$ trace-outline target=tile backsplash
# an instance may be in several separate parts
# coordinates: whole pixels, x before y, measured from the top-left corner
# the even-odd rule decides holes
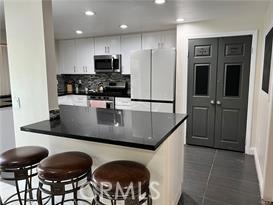
[[[75,85],[75,84],[79,84],[79,90],[84,90],[86,86],[89,90],[94,90],[98,87],[96,86],[101,83],[105,85],[109,82],[111,81],[118,82],[126,82],[128,83],[128,87],[130,90],[130,75],[123,75],[116,73],[110,73],[108,74],[100,74],[80,75],[57,75],[58,85],[58,92],[65,92],[66,90],[66,83],[71,82]]]

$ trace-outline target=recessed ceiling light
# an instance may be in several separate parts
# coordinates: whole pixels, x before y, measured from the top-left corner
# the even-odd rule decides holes
[[[86,12],[85,10],[85,15],[90,16],[96,15],[95,14],[95,12],[88,10]]]
[[[78,33],[79,35],[84,33],[83,32],[82,30],[77,30],[75,31],[77,35]]]
[[[182,18],[179,18],[175,20],[178,22],[182,22],[186,21]]]
[[[166,0],[155,0],[153,1],[157,4],[162,4],[166,3]]]
[[[128,27],[128,26],[124,24],[119,26],[121,27],[119,28],[123,29],[127,29]]]

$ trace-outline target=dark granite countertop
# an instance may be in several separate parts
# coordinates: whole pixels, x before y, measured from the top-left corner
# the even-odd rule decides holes
[[[117,97],[124,97],[129,98],[131,97],[129,93],[113,92],[89,92],[87,95],[85,92],[73,93],[60,92],[59,91],[58,96],[73,95],[80,95],[95,96],[102,96]]]
[[[60,119],[54,120],[53,121],[47,120],[21,127],[21,130],[31,132],[68,138],[104,143],[151,150],[156,150],[180,125],[187,119],[187,115],[183,114],[164,113],[123,110],[116,110],[85,107],[62,105],[60,108]]]
[[[3,95],[1,96],[0,97],[0,108],[11,107],[12,105],[11,96],[9,95]]]

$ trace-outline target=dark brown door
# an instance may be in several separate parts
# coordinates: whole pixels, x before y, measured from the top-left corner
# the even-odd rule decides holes
[[[188,109],[189,117],[187,129],[187,144],[201,145],[218,148],[244,152],[245,146],[245,139],[247,116],[247,111],[249,87],[249,80],[252,36],[242,36],[238,37],[231,37],[189,40],[188,88]]]

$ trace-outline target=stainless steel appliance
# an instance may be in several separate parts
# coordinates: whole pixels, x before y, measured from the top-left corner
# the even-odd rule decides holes
[[[94,64],[95,72],[98,73],[108,73],[112,72],[121,73],[121,66],[122,68],[121,59],[121,55],[96,55],[98,56],[94,56]]]
[[[107,125],[118,127],[120,127],[124,126],[124,122],[123,111],[121,110],[111,110],[110,112],[103,109],[98,109],[96,110],[97,116],[97,122],[98,124]]]
[[[96,108],[101,108],[114,109],[115,107],[115,99],[114,97],[102,96],[88,96],[88,103],[89,107]]]
[[[123,93],[128,91],[128,84],[125,82],[118,82],[110,81],[112,82],[108,82],[106,86],[105,84],[105,90],[108,92],[118,92]]]

